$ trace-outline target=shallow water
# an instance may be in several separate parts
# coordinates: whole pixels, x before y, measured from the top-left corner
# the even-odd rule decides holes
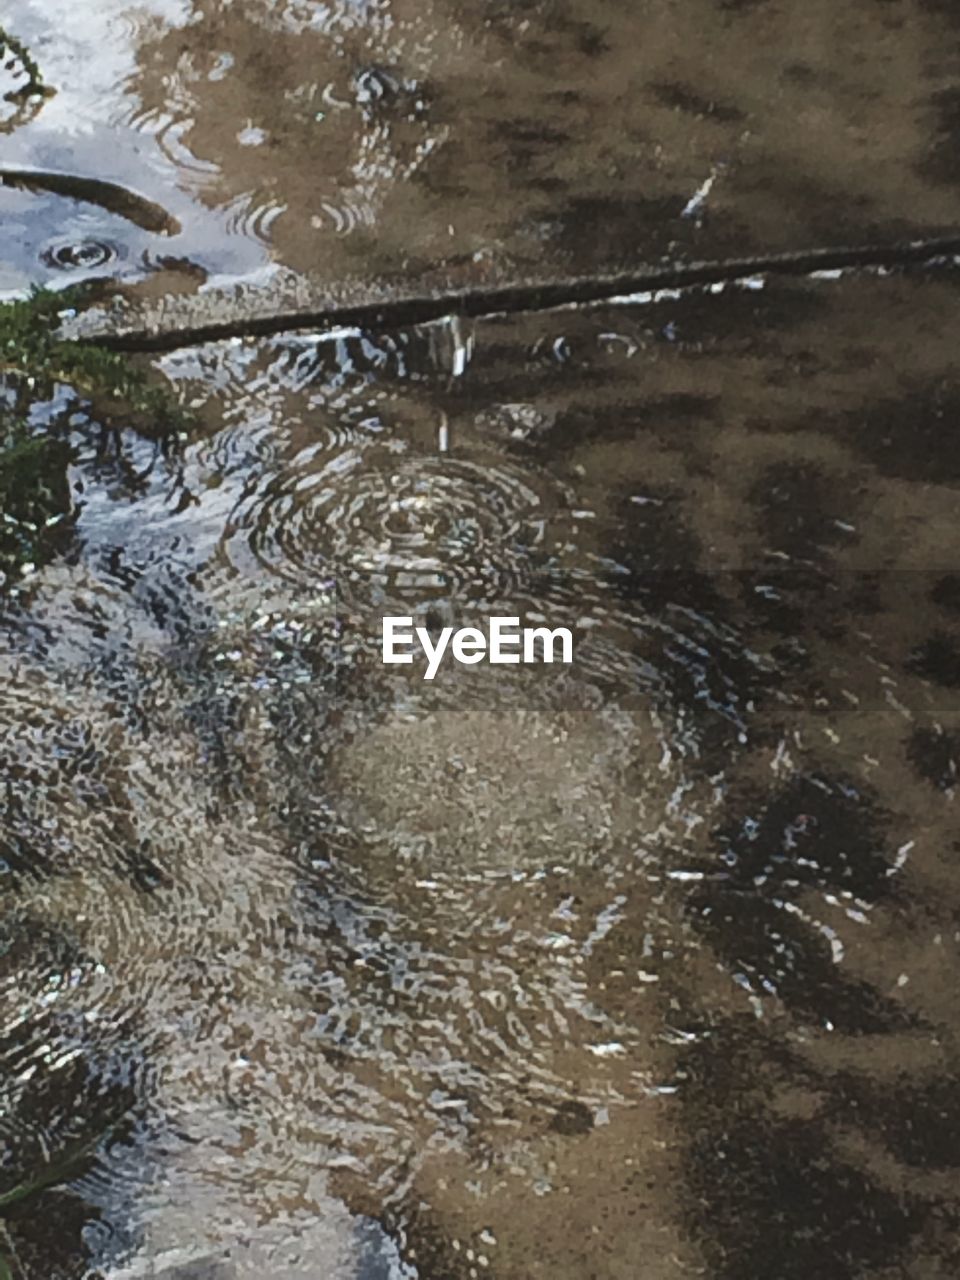
[[[953,229],[955,220],[954,31],[949,8],[932,0],[888,7],[816,0],[803,8],[696,0],[684,7],[653,0],[639,13],[615,0],[461,4],[456,0],[257,0],[226,4],[211,0],[96,0],[78,21],[68,0],[24,0],[0,6],[0,21],[27,43],[56,94],[25,111],[9,104],[0,165],[113,182],[163,207],[181,224],[181,234],[148,238],[68,198],[32,202],[29,227],[6,238],[5,291],[36,277],[57,286],[63,277],[36,262],[50,246],[89,229],[121,252],[127,279],[164,272],[163,291],[292,269],[336,289],[349,280],[466,288],[502,280],[635,270],[639,264],[928,237]]]
[[[34,438],[52,444],[40,531],[10,517],[0,551],[2,843],[0,847],[0,1262],[17,1280],[278,1277],[355,1280],[717,1277],[721,1280],[944,1280],[958,1271],[956,886],[960,567],[956,514],[956,267],[674,291],[644,300],[382,330],[343,328],[190,345],[155,361],[192,420],[175,439],[115,413],[102,421],[80,389],[3,374],[5,403],[28,413]],[[4,172],[83,175],[3,187],[5,287],[102,273],[160,295],[281,269],[388,281],[451,269],[463,282],[599,270],[677,250],[669,212],[703,165],[756,113],[772,158],[792,105],[766,115],[770,67],[747,82],[720,56],[702,66],[746,99],[741,107],[711,88],[695,111],[673,81],[685,27],[657,6],[643,46],[646,129],[663,140],[645,224],[609,193],[629,124],[596,146],[597,108],[571,96],[569,138],[538,129],[562,58],[571,93],[624,94],[638,24],[619,5],[457,9],[371,5],[101,5],[80,25],[50,0],[29,0],[16,26],[60,91],[10,133]],[[389,667],[380,662],[380,618],[402,613],[435,633],[501,614],[574,632],[574,663],[562,666]],[[840,57],[824,35],[856,27],[893,59],[893,34],[930,51],[944,20],[931,4],[905,30],[816,8],[786,43],[782,14],[748,19],[775,66]],[[794,72],[789,84],[827,85],[838,167],[858,118],[867,138],[903,90],[888,72],[864,64],[837,82]],[[731,223],[745,248],[808,245],[822,224],[780,224],[777,186],[758,196],[723,150],[751,226]],[[899,236],[898,192],[864,163],[844,171]],[[751,6],[704,8],[709,33],[740,52]],[[723,252],[725,232],[692,210],[681,252]],[[111,261],[51,265],[50,250],[102,241],[121,246]],[[912,226],[942,227],[933,177],[911,206]],[[805,162],[825,165],[812,106]],[[95,90],[76,68],[83,51],[102,73]],[[835,241],[876,227],[855,213]],[[548,157],[567,176],[536,185]],[[912,146],[908,119],[884,146]],[[511,119],[488,86],[499,70]]]

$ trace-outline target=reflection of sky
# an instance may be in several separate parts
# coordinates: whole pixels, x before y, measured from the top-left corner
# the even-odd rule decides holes
[[[196,262],[213,277],[241,278],[264,267],[265,247],[245,237],[225,235],[222,221],[192,199],[176,159],[151,127],[138,127],[138,55],[142,40],[187,23],[192,15],[191,0],[96,0],[80,9],[76,0],[15,0],[0,0],[0,24],[23,40],[38,63],[46,83],[55,91],[32,119],[3,137],[0,164],[7,169],[19,168],[88,175],[116,183],[163,206],[184,224],[182,237],[148,236],[120,216],[93,205],[48,194],[6,190],[0,193],[0,213],[5,231],[0,246],[0,296],[16,296],[32,282],[60,286],[79,278],[81,274],[50,270],[44,263],[44,253],[52,244],[101,240],[116,249],[118,262],[104,269],[106,275],[142,275],[146,255],[152,263],[164,255]],[[195,180],[197,162],[190,167]]]
[[[85,133],[111,120],[126,92],[126,80],[137,71],[136,56],[140,34],[158,26],[181,26],[190,18],[189,0],[140,0],[136,5],[127,0],[91,0],[81,4],[72,0],[0,0],[0,24],[23,40],[38,63],[46,82],[57,91],[44,105],[34,122],[8,140],[15,142],[20,134],[40,131],[74,135]]]
[[[377,227],[384,200],[404,184],[438,142],[413,91],[437,28],[419,12],[400,18],[392,0],[216,0],[144,0],[96,0],[81,12],[75,0],[24,0],[9,25],[31,50],[55,95],[3,141],[2,167],[92,175],[138,193],[169,210],[185,228],[178,244],[150,245],[151,258],[178,257],[204,268],[208,279],[249,279],[275,252],[289,265],[302,271],[327,249],[335,259],[334,274],[343,274],[336,239],[358,227]],[[24,279],[52,282],[35,266],[49,240],[71,238],[79,210],[59,200],[48,202],[43,227],[31,224],[32,210],[0,251],[10,262],[1,286],[7,291],[21,288]],[[370,69],[399,61],[410,67],[387,86],[401,96],[390,122],[375,113],[376,102],[386,91]],[[289,61],[268,80],[259,73],[258,46],[271,40],[289,51]],[[103,236],[121,247],[137,269],[140,238],[112,227]],[[6,22],[12,0],[0,0],[0,23]],[[285,240],[274,228],[284,218]],[[238,69],[234,40],[244,56]]]
[[[0,221],[3,231],[0,247],[0,300],[23,292],[32,279],[54,284],[65,284],[85,274],[60,271],[49,260],[59,247],[86,244],[104,246],[106,260],[111,261],[111,274],[129,274],[139,256],[158,240],[121,217],[92,203],[69,200],[51,194],[37,194],[4,186],[0,190]]]
[[[182,28],[192,20],[192,0],[90,0],[82,5],[73,0],[0,0],[0,24],[25,42],[41,68],[45,81],[57,90],[56,96],[47,101],[31,129],[75,135],[129,116],[130,96],[134,94],[138,46],[144,38],[160,34],[165,29]],[[309,0],[291,0],[287,3],[222,0],[223,10],[236,4],[265,28],[292,32],[346,30],[374,26],[390,28],[389,0],[335,0],[327,4]]]

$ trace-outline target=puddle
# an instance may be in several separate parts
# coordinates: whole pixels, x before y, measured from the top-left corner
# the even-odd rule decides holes
[[[7,245],[15,242],[22,255],[22,266],[5,268],[0,276],[0,295],[16,296],[27,283],[54,287],[61,281],[72,284],[96,278],[121,279],[138,277],[163,267],[163,240],[180,232],[178,221],[159,206],[116,185],[73,175],[4,169],[0,173],[0,202]],[[63,234],[69,223],[70,234]]]
[[[197,293],[216,323],[269,287],[370,303],[350,324],[195,342],[158,354],[151,369],[185,414],[129,412],[114,382],[98,394],[96,361],[35,377],[14,365],[0,373],[0,795],[0,1274],[23,1280],[314,1278],[329,1280],[660,1280],[694,1274],[722,1280],[943,1280],[957,1272],[960,1183],[951,1144],[957,1062],[955,804],[960,715],[960,574],[953,450],[956,275],[924,268],[655,292],[538,314],[437,315],[437,295],[753,254],[890,243],[951,231],[950,186],[922,174],[930,126],[922,103],[951,76],[936,5],[897,27],[898,16],[813,4],[801,31],[787,14],[752,5],[696,5],[705,56],[671,5],[652,4],[643,24],[617,4],[220,3],[104,0],[80,21],[62,0],[26,0],[8,15],[56,94],[3,101],[0,294],[106,278],[161,312]],[[571,631],[572,664],[385,667],[379,625],[405,615],[429,635],[503,616]],[[374,295],[434,299],[428,311],[378,321]]]
[[[72,519],[55,556],[5,591],[2,761],[6,788],[3,1018],[7,1129],[2,1250],[26,1276],[325,1276],[356,1280],[561,1277],[683,1274],[821,1276],[941,1275],[959,1188],[937,1116],[950,1115],[957,1025],[952,1003],[956,894],[950,863],[955,776],[957,551],[951,474],[900,444],[927,438],[948,408],[954,281],[919,271],[542,315],[208,344],[162,356],[158,366],[195,416],[190,434],[167,448],[128,429],[106,434],[65,392],[31,410],[36,428],[68,439]],[[431,631],[503,614],[572,629],[571,666],[445,667],[428,683],[420,668],[381,665],[379,618],[407,613]],[[913,387],[904,398],[899,352],[911,350]],[[40,1226],[57,1211],[56,1242]]]
[[[839,12],[824,0],[814,4],[800,38],[789,14],[697,0],[694,19],[658,2],[641,21],[615,2],[463,6],[452,0],[234,4],[108,0],[78,24],[64,0],[26,0],[2,18],[35,57],[54,96],[31,100],[29,113],[4,135],[4,164],[110,182],[166,208],[184,227],[172,257],[195,264],[222,285],[273,263],[331,289],[353,279],[414,292],[634,271],[640,266],[917,239],[950,233],[954,218],[951,183],[930,174],[930,141],[948,153],[942,106],[954,83],[944,54],[946,17],[929,5],[906,25],[893,13]],[[38,269],[36,253],[14,262],[25,278]],[[69,238],[76,209],[70,206],[56,235]],[[142,251],[136,236],[116,264],[132,261]]]

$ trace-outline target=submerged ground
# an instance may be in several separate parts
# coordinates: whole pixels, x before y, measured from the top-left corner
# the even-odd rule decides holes
[[[947,1280],[960,1270],[957,753],[960,748],[960,551],[957,455],[957,25],[949,3],[575,3],[219,3],[26,0],[0,8],[6,34],[0,121],[0,446],[0,1276],[5,1279],[328,1280]],[[436,680],[380,662],[380,618],[406,614],[433,631],[506,614],[573,630],[575,661],[565,667],[443,667]],[[90,290],[12,306],[32,285]]]

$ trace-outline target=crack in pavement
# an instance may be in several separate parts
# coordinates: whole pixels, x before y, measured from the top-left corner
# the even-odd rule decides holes
[[[160,330],[146,328],[84,336],[82,340],[105,349],[127,352],[162,353],[221,339],[265,337],[304,328],[347,325],[363,328],[402,328],[455,316],[474,318],[554,310],[588,304],[624,300],[639,294],[723,284],[732,285],[756,276],[804,277],[824,272],[921,266],[944,266],[960,256],[960,235],[879,246],[873,245],[680,265],[634,273],[573,278],[542,283],[510,285],[360,303],[335,304],[314,309],[284,310]]]

